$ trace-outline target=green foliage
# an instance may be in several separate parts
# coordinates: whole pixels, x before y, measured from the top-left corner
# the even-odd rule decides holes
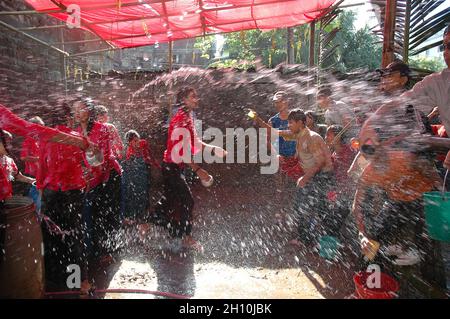
[[[336,63],[336,68],[343,72],[351,71],[356,69],[365,68],[372,70],[379,68],[381,60],[382,48],[380,44],[376,43],[377,39],[371,32],[367,26],[364,28],[357,31],[354,29],[355,15],[354,11],[343,11],[338,17],[337,19],[328,25],[325,31],[330,31],[334,28],[338,27],[340,30],[331,42],[330,46],[339,45],[336,54],[336,58],[322,66],[326,68],[331,64]]]
[[[409,65],[414,68],[427,70],[437,72],[435,71],[440,71],[444,69],[445,68],[445,64],[442,58],[434,57],[429,57],[419,56],[417,57],[413,57],[409,59]]]
[[[217,68],[221,69],[222,68],[231,68],[244,71],[255,68],[255,63],[251,61],[246,60],[226,59],[225,60],[221,60],[214,62],[209,65],[209,67],[213,68]]]
[[[286,47],[287,43],[287,29],[283,28],[264,32],[259,30],[251,30],[224,34],[225,41],[222,54],[229,59],[214,62],[211,66],[218,67],[233,67],[242,69],[252,65],[257,58],[267,67],[273,67],[278,64],[286,61],[287,53]],[[381,60],[381,46],[376,43],[377,39],[371,33],[367,27],[361,30],[355,31],[353,25],[356,18],[353,11],[344,11],[324,30],[328,32],[339,26],[340,31],[330,45],[340,44],[335,58],[321,67],[327,67],[335,64],[338,69],[345,72],[360,68],[367,68],[371,70],[378,68]],[[309,64],[310,25],[303,25],[294,28],[294,49],[295,63]],[[215,36],[207,36],[198,39],[194,47],[201,50],[202,56],[211,59],[215,51]],[[318,43],[318,32],[316,32],[316,43]]]
[[[215,40],[214,36],[203,36],[205,37],[200,37],[196,39],[196,41],[194,45],[194,48],[199,49],[202,53],[201,57],[204,58],[209,59],[213,57],[215,48]]]

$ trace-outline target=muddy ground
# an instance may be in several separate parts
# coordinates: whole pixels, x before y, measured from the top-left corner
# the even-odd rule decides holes
[[[151,229],[144,241],[139,240],[136,232],[130,232],[128,245],[123,249],[116,261],[104,270],[98,268],[97,289],[112,288],[142,289],[165,292],[196,298],[345,298],[350,296],[354,290],[352,278],[355,268],[355,258],[350,254],[338,261],[329,261],[321,257],[313,250],[290,245],[289,240],[295,238],[295,227],[291,221],[292,198],[296,190],[292,181],[282,190],[275,187],[274,176],[259,176],[259,183],[246,185],[224,185],[219,182],[207,189],[195,181],[192,190],[196,201],[194,235],[204,246],[204,253],[180,249],[173,240],[168,239],[165,231],[155,227]],[[98,297],[110,299],[125,298],[155,298],[148,294],[127,294],[108,293]],[[283,207],[286,211],[280,224],[275,216]]]

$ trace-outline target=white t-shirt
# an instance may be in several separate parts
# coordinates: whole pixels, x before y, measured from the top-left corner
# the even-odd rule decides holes
[[[405,92],[402,96],[418,109],[428,115],[435,106],[439,107],[440,118],[447,131],[450,131],[450,69],[448,68],[440,72],[434,73],[425,77],[422,81],[417,83],[410,91]]]

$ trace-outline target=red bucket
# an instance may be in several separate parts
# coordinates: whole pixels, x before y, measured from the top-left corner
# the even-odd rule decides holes
[[[395,298],[399,289],[399,285],[397,281],[393,278],[387,274],[381,273],[380,284],[380,288],[369,288],[366,286],[367,278],[372,274],[367,272],[360,272],[355,274],[353,278],[355,285],[356,290],[356,294],[359,298],[364,299],[391,299]]]

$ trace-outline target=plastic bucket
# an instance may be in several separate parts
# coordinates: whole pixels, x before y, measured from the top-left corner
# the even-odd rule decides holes
[[[319,254],[322,257],[326,259],[333,260],[336,256],[338,252],[339,246],[339,240],[336,238],[332,236],[323,236],[322,238],[321,236],[319,243],[320,247]]]
[[[380,274],[380,288],[370,288],[366,286],[367,278],[373,273],[363,272],[356,273],[353,278],[355,284],[355,288],[357,297],[361,299],[392,299],[397,296],[399,288],[399,284],[395,279],[388,275],[384,273]]]
[[[424,194],[424,203],[426,222],[428,232],[431,238],[440,241],[450,242],[450,192],[440,192],[436,191],[434,192],[429,192]]]

